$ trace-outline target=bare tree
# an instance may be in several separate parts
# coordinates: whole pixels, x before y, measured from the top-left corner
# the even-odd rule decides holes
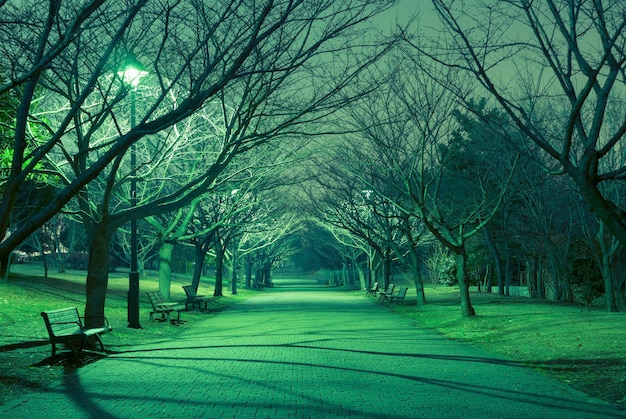
[[[291,234],[298,230],[300,218],[295,212],[285,211],[283,207],[284,200],[272,199],[272,190],[270,194],[258,196],[258,204],[255,208],[253,216],[248,218],[244,227],[234,235],[237,239],[237,252],[240,258],[246,260],[249,281],[252,268],[256,268],[255,285],[262,286],[273,286],[271,272],[291,256],[293,250],[291,244]],[[232,229],[230,239],[233,239]]]
[[[335,138],[332,147],[328,146],[316,159],[310,176],[312,180],[307,191],[307,200],[313,217],[321,222],[343,245],[350,245],[339,234],[335,233],[335,229],[341,229],[373,251],[383,264],[383,282],[386,287],[390,281],[394,242],[399,242],[401,234],[400,223],[397,211],[385,197],[372,189],[372,178],[365,182],[361,177],[364,168],[371,164],[372,155],[361,149],[363,144],[359,142],[352,143]],[[373,258],[368,258],[368,263],[372,264]]]
[[[475,315],[470,299],[467,275],[467,240],[479,232],[495,214],[501,203],[515,165],[515,156],[502,152],[503,158],[495,158],[499,152],[494,149],[496,133],[485,129],[479,136],[463,132],[457,99],[441,86],[441,78],[457,81],[457,75],[444,67],[427,67],[417,56],[400,54],[388,64],[393,70],[376,95],[372,96],[365,106],[351,108],[349,115],[360,150],[367,149],[372,164],[362,166],[360,179],[368,184],[373,190],[410,216],[418,218],[434,237],[454,253],[461,296],[461,309],[464,316]]]
[[[306,132],[313,122],[334,110],[344,98],[337,96],[371,58],[355,42],[361,24],[391,2],[354,0],[341,4],[320,0],[312,5],[302,0],[265,1],[260,4],[246,0],[214,2],[210,5],[189,0],[168,4],[138,0],[130,4],[93,1],[84,6],[68,2],[50,3],[47,10],[27,1],[6,2],[2,6],[5,19],[0,30],[0,53],[10,64],[8,82],[0,87],[0,94],[17,89],[22,92],[15,133],[12,165],[0,206],[0,228],[5,239],[0,245],[0,261],[5,267],[8,252],[73,198],[83,193],[87,184],[106,171],[108,185],[114,184],[132,146],[183,121],[215,97],[247,105],[237,116],[246,122],[228,127],[234,131],[202,175],[177,190],[162,195],[148,203],[120,211],[114,222],[101,223],[92,232],[86,311],[89,316],[103,315],[107,278],[101,256],[107,253],[112,232],[127,221],[179,208],[190,203],[208,189],[235,157],[271,140]],[[25,178],[55,148],[59,148],[73,164],[74,178],[60,178],[59,188],[53,200],[7,236],[10,214]],[[118,72],[129,52],[135,53],[152,75],[154,93],[145,96],[137,108],[136,123],[126,127],[127,95],[134,95],[134,86],[127,86]],[[41,89],[54,95],[63,114],[54,121],[31,118]],[[112,188],[106,188],[102,208],[106,213],[113,200]],[[76,146],[69,150],[63,139],[72,138]],[[331,57],[343,55],[341,70]],[[31,143],[33,152],[29,155],[25,151]]]
[[[571,178],[586,201],[606,227],[622,244],[626,245],[626,217],[623,202],[615,201],[599,185],[623,181],[626,177],[625,160],[613,158],[622,153],[626,123],[623,110],[626,70],[626,3],[618,0],[598,1],[592,0],[572,1],[548,0],[539,2],[530,0],[514,1],[490,0],[477,5],[445,0],[432,0],[444,28],[437,38],[432,37],[428,42],[407,41],[421,54],[460,73],[471,75],[511,119],[530,141],[541,149],[548,158],[549,169],[566,174]],[[617,115],[617,121],[609,122],[609,115]],[[451,83],[450,90],[456,93],[456,87]],[[458,95],[465,102],[469,97]]]
[[[260,5],[245,0],[216,2],[210,6],[190,1],[157,4],[141,0],[131,3],[93,1],[80,5],[69,2],[51,3],[45,8],[35,1],[14,1],[2,3],[3,19],[0,31],[0,53],[7,64],[6,82],[0,88],[0,93],[21,91],[21,99],[13,142],[12,164],[0,206],[0,230],[4,239],[0,247],[0,259],[5,267],[9,251],[55,213],[110,164],[116,165],[130,146],[146,135],[158,132],[186,118],[202,106],[206,100],[229,87],[234,94],[236,80],[242,80],[240,86],[264,82],[282,86],[282,93],[273,104],[275,115],[282,116],[281,126],[305,121],[305,115],[331,105],[333,93],[343,88],[354,71],[346,71],[343,78],[332,79],[330,57],[336,53],[344,53],[355,45],[350,40],[360,24],[389,3],[355,0],[341,6],[320,0],[311,8],[307,2],[295,0],[267,1]],[[63,147],[61,139],[71,132],[79,141],[75,156],[77,166],[96,153],[93,163],[57,192],[55,199],[8,236],[10,213],[24,180],[54,147]],[[129,129],[119,128],[117,136],[97,145],[91,142],[106,120],[115,120],[130,90],[122,85],[116,72],[129,52],[135,52],[156,79],[159,91],[145,106],[145,111],[137,117],[137,125]],[[57,125],[43,120],[32,121],[30,113],[37,103],[37,95],[43,89],[54,92],[62,98],[65,115]],[[234,149],[240,150],[253,146],[256,139],[275,134],[275,124],[270,130],[241,138]],[[182,193],[161,202],[164,210],[181,199]],[[350,63],[353,70],[360,67],[362,55],[354,54]],[[296,103],[287,92],[295,89],[303,94]],[[142,210],[128,210],[127,219],[137,218]],[[267,106],[260,92],[250,100]],[[210,183],[213,173],[207,173],[197,184]],[[172,94],[177,98],[176,106],[170,107]],[[219,164],[227,164],[227,153]],[[316,66],[304,66],[314,59]]]

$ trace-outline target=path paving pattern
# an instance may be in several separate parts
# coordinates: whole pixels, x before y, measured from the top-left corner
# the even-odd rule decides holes
[[[521,366],[500,359],[466,344],[448,340],[435,333],[418,328],[408,320],[369,300],[323,288],[280,282],[275,289],[268,290],[205,321],[183,325],[189,330],[176,341],[157,342],[108,357],[68,375],[48,392],[35,394],[0,407],[0,416],[10,418],[334,418],[356,417],[379,418],[521,418],[626,418],[626,413]]]

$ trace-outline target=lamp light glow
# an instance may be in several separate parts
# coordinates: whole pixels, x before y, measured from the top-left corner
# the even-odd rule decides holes
[[[124,81],[124,83],[134,88],[137,87],[142,77],[146,76],[148,72],[144,70],[144,67],[134,54],[129,53],[126,58],[123,64],[120,68],[118,72],[119,77]]]

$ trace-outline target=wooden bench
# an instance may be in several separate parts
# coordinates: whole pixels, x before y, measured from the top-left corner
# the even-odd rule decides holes
[[[394,288],[395,288],[395,284],[389,284],[385,290],[386,291],[381,291],[379,297],[378,302],[383,302],[389,299],[393,294]]]
[[[49,336],[52,349],[52,355],[51,360],[53,361],[56,354],[56,344],[59,343],[69,344],[72,351],[77,358],[78,354],[75,347],[75,343],[80,342],[80,347],[79,351],[82,351],[88,338],[95,337],[99,343],[102,351],[105,351],[100,335],[110,332],[112,329],[109,325],[107,319],[103,318],[103,326],[90,328],[86,328],[83,323],[76,307],[71,307],[67,308],[41,312],[41,316],[43,317]]]
[[[394,302],[398,304],[405,299],[406,295],[408,291],[408,287],[401,287],[398,293],[393,295],[389,296],[388,301],[389,305],[390,305]]]
[[[375,281],[372,286],[367,288],[366,291],[366,297],[371,296],[377,296],[379,286],[379,282]]]
[[[167,302],[161,291],[148,291],[146,293],[152,306],[152,310],[150,313],[150,320],[154,322],[154,314],[160,314],[161,316],[160,321],[164,321],[168,320],[172,323],[181,323],[180,315],[180,311],[184,310],[186,307],[178,303],[172,302]],[[173,312],[177,312],[177,317],[175,320],[170,317]]]
[[[191,285],[182,286],[185,292],[187,299],[185,303],[186,308],[191,304],[192,307],[197,304],[199,309],[202,303],[204,303],[204,307],[206,310],[208,302],[210,298],[203,295],[197,295],[195,288]]]

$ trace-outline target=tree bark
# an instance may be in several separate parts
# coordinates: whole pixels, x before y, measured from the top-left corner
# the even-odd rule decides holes
[[[416,289],[416,297],[417,295],[416,301],[418,308],[423,306],[426,304],[426,300],[421,272],[416,272],[414,276],[414,281]]]
[[[245,271],[246,283],[246,287],[249,288],[251,287],[252,279],[252,263],[249,257],[246,257],[245,262]]]
[[[214,296],[223,296],[223,261],[224,257],[221,246],[219,243],[215,246],[216,262],[215,279],[215,283]]]
[[[192,276],[192,282],[191,284],[196,292],[197,292],[204,264],[206,253],[204,247],[201,243],[195,243],[194,262],[194,268]]]
[[[384,254],[383,281],[385,290],[389,285],[391,280],[391,249],[387,248]]]
[[[460,291],[461,303],[461,311],[463,317],[470,317],[476,314],[471,302],[469,291],[469,285],[467,282],[467,257],[465,249],[461,248],[455,255],[456,266],[457,270],[457,279]]]
[[[254,284],[254,288],[261,287],[263,282],[263,274],[261,268],[257,268],[255,271]]]
[[[0,276],[4,277],[8,277],[8,275],[10,271],[10,265],[9,261],[10,257],[12,254],[12,250],[11,250],[7,252],[1,252],[0,255]]]
[[[236,267],[237,261],[237,250],[236,245],[233,249],[232,257],[232,261],[231,282],[231,293],[234,295],[238,294],[237,293],[237,271]]]
[[[171,275],[172,271],[172,256],[175,244],[166,242],[162,242],[160,246],[159,253],[159,289],[168,302],[170,298]]]
[[[603,255],[603,259],[608,259],[603,261],[602,274],[604,280],[605,290],[605,294],[606,308],[607,312],[618,312],[618,311],[615,293],[614,279],[609,262],[607,255]]]
[[[618,312],[615,290],[615,283],[611,263],[612,257],[617,249],[617,246],[613,237],[610,238],[608,246],[605,240],[604,222],[600,220],[600,225],[597,237],[601,253],[601,266],[600,266],[605,288],[605,300],[607,312]]]
[[[528,262],[528,277],[529,295],[534,298],[538,298],[537,287],[538,268],[539,262],[532,258]]]
[[[271,270],[270,268],[265,268],[264,273],[264,277],[265,285],[268,287],[273,287],[273,281],[272,277]]]
[[[500,295],[504,295],[504,282],[502,265],[499,252],[492,239],[487,226],[485,226],[484,231],[486,242],[488,246],[491,251],[494,261],[495,272],[497,276],[498,286],[498,292]]]
[[[92,234],[89,252],[88,269],[86,284],[85,327],[92,327],[104,325],[106,295],[108,286],[109,256],[110,244],[111,236],[103,226],[97,226],[94,230]]]
[[[364,271],[357,263],[355,266],[357,270],[357,274],[360,288],[358,289],[364,290],[368,289],[371,285],[368,285],[368,281],[366,278],[366,271]]]
[[[424,306],[426,303],[426,299],[424,289],[423,279],[421,273],[421,265],[417,254],[414,247],[412,247],[411,252],[411,265],[413,268],[413,274],[414,282],[416,289],[416,303],[418,308]]]

